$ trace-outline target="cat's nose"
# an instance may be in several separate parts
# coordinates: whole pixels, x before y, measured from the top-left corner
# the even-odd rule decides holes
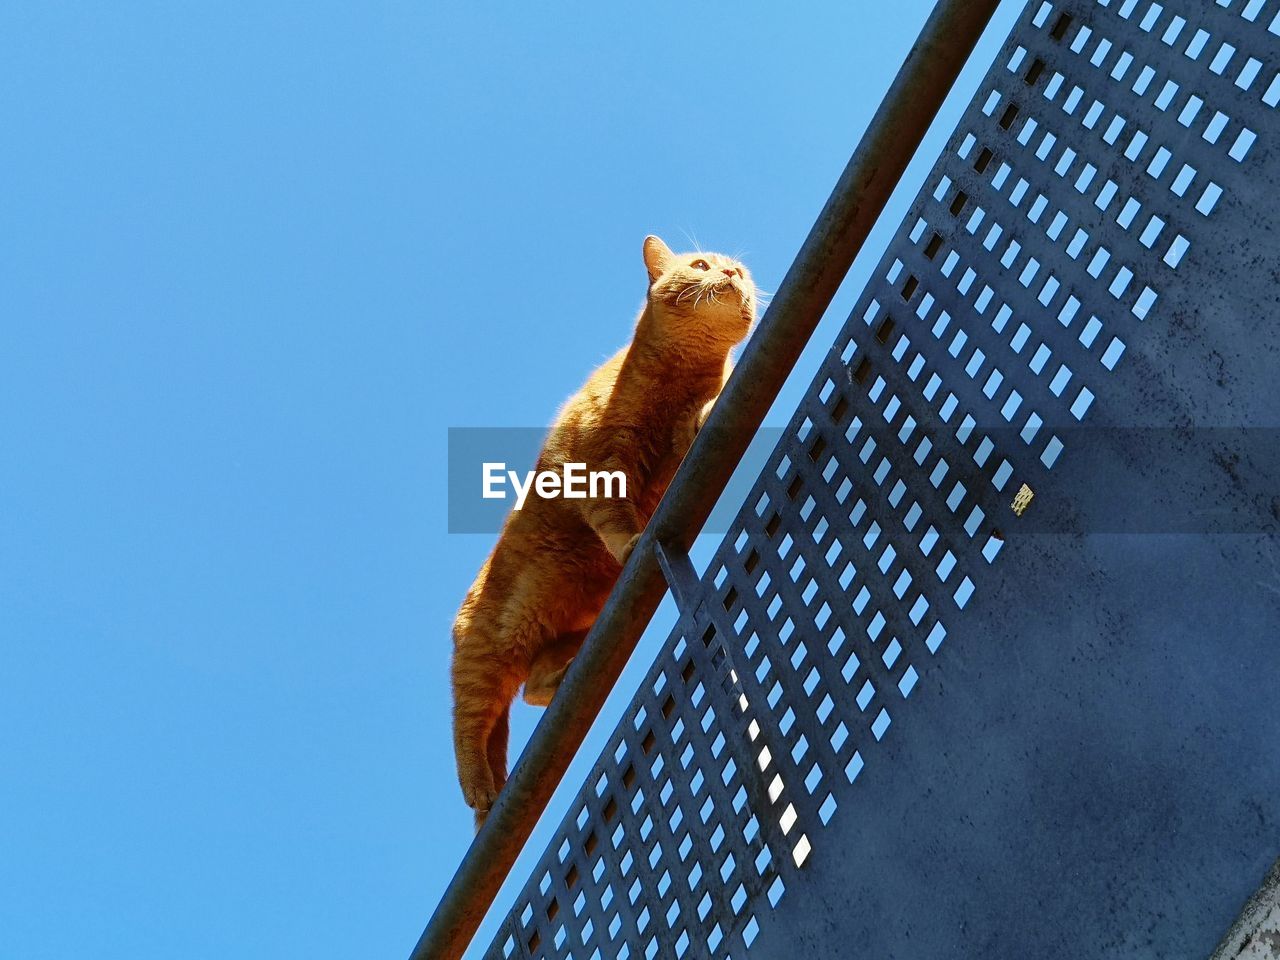
[[[732,277],[741,275],[741,271],[736,268],[722,268],[722,272],[727,276]]]

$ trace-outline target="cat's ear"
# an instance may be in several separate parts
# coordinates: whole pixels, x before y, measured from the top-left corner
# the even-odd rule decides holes
[[[643,246],[644,259],[651,283],[668,269],[674,256],[672,252],[662,240],[656,236],[650,235],[645,238]]]

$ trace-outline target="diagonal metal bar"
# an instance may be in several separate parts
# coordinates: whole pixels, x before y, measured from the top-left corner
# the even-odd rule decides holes
[[[654,545],[654,550],[665,579],[675,599],[678,609],[683,617],[692,617],[697,600],[698,592],[698,576],[686,551],[674,550],[657,541]]]

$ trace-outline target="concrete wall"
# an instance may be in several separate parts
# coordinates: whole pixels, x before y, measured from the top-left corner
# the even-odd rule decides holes
[[[1259,890],[1246,905],[1239,918],[1210,960],[1280,960],[1280,861],[1277,861]]]

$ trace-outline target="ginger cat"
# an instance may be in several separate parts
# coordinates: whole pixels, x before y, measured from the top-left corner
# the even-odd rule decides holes
[[[544,499],[532,491],[522,509],[509,513],[498,540],[462,603],[453,627],[454,741],[458,776],[466,803],[474,809],[478,828],[506,781],[509,707],[522,682],[526,703],[547,705],[601,609],[631,551],[730,373],[730,350],[745,337],[755,321],[756,291],[749,273],[738,260],[712,253],[674,254],[659,238],[648,236],[642,249],[650,283],[646,305],[638,317],[632,342],[597,369],[561,409],[538,457],[537,470],[558,470],[563,462],[584,463],[587,471],[620,470],[626,475],[626,498]]]

